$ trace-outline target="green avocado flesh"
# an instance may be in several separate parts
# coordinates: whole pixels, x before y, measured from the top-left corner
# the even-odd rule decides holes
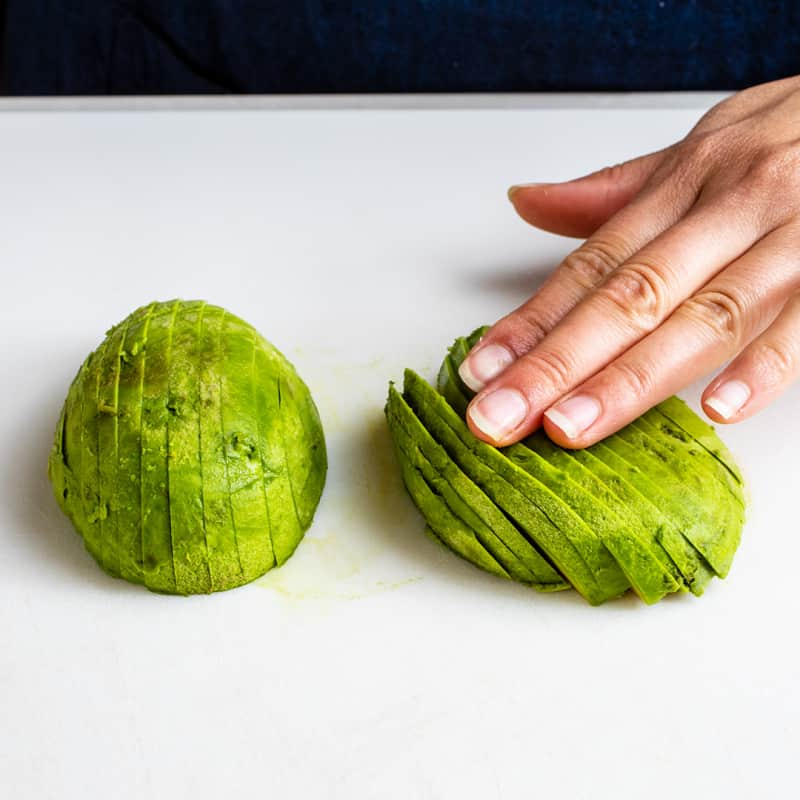
[[[427,531],[458,555],[492,574],[529,584],[540,592],[573,587],[590,603],[597,605],[631,590],[649,605],[672,593],[689,591],[700,596],[713,576],[726,576],[741,537],[745,507],[742,477],[733,457],[713,430],[676,397],[668,399],[614,435],[585,450],[566,450],[553,443],[540,430],[511,447],[495,448],[475,438],[463,420],[473,393],[461,381],[457,368],[487,328],[476,329],[470,336],[458,338],[445,356],[434,389],[412,370],[406,370],[402,393],[390,385],[386,415],[406,489],[425,518]]]
[[[173,301],[141,307],[112,329],[98,348],[88,356],[71,385],[59,419],[48,471],[57,501],[83,539],[87,549],[106,572],[161,593],[188,595],[226,590],[249,582],[290,558],[311,523],[324,487],[327,465],[326,448],[319,415],[308,390],[289,362],[250,325],[224,310],[203,301]]]

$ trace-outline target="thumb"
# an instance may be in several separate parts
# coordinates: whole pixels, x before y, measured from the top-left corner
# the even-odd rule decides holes
[[[619,210],[630,202],[641,189],[665,158],[667,151],[663,150],[611,167],[607,167],[583,177],[560,183],[545,183],[516,185],[509,188],[508,196],[518,214],[531,225],[550,232],[577,238],[587,238]]]

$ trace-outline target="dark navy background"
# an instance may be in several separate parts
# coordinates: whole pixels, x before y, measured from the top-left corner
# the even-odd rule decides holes
[[[0,89],[8,94],[205,93],[519,91],[731,89],[800,73],[800,0],[722,1],[639,0],[635,2],[589,1],[425,0],[349,3],[327,0],[0,0],[4,23],[0,31]]]

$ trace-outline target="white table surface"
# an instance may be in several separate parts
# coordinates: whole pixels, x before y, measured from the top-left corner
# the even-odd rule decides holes
[[[649,608],[630,598],[592,609],[571,592],[549,597],[482,574],[430,541],[397,476],[381,412],[388,382],[410,365],[430,376],[451,338],[502,314],[524,298],[574,243],[531,230],[513,214],[504,191],[514,181],[563,179],[668,143],[684,134],[704,103],[672,97],[654,100],[542,101],[476,104],[460,101],[374,108],[287,108],[284,100],[241,108],[93,110],[25,110],[5,104],[0,115],[0,376],[0,796],[10,798],[403,798],[759,798],[795,796],[799,734],[797,449],[800,445],[797,388],[754,420],[723,432],[749,479],[752,501],[749,522],[729,579],[712,584],[703,599],[681,596]],[[248,587],[209,597],[167,598],[107,577],[90,558],[51,497],[44,468],[59,407],[80,361],[108,327],[143,302],[176,296],[220,303],[252,322],[293,360],[318,401],[329,444],[330,477],[315,523],[291,562]]]

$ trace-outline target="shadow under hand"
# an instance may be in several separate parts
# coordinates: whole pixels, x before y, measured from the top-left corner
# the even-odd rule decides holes
[[[532,295],[542,284],[558,264],[557,260],[548,259],[539,261],[513,262],[491,266],[484,265],[468,273],[467,277],[477,290],[484,292],[490,292],[508,295],[512,302],[518,302]]]

